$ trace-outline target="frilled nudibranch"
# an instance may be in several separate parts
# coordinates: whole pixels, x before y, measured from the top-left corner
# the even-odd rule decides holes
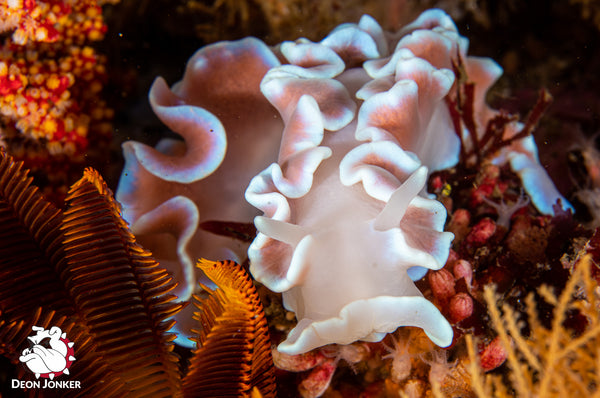
[[[425,268],[438,269],[445,264],[453,235],[442,231],[447,214],[441,203],[427,198],[424,192],[429,168],[444,168],[456,160],[445,155],[456,151],[458,140],[452,129],[444,99],[453,83],[455,75],[449,70],[436,68],[407,49],[400,49],[402,56],[396,57],[393,75],[374,80],[364,61],[386,54],[388,42],[379,26],[370,17],[363,17],[358,25],[341,25],[319,44],[301,40],[281,43],[280,52],[289,63],[269,70],[261,84],[262,92],[279,111],[285,123],[278,160],[252,180],[246,193],[246,199],[266,214],[255,219],[255,224],[260,232],[248,251],[253,276],[272,290],[283,293],[284,305],[296,314],[299,322],[278,349],[289,354],[301,353],[329,343],[348,344],[357,340],[378,341],[401,325],[421,326],[435,343],[446,346],[452,341],[452,329],[435,306],[421,295],[408,274],[420,279]]]
[[[126,164],[116,195],[137,239],[153,251],[163,266],[171,267],[180,284],[178,295],[186,301],[197,285],[193,264],[194,257],[242,260],[247,247],[231,239],[209,233],[198,226],[209,220],[248,222],[260,213],[243,199],[265,213],[254,220],[259,233],[248,251],[253,276],[274,291],[283,292],[284,305],[295,313],[299,322],[278,349],[294,355],[328,343],[347,344],[357,340],[376,341],[401,325],[421,326],[434,342],[444,347],[452,342],[452,328],[435,306],[423,297],[413,283],[429,269],[441,269],[447,258],[453,234],[442,231],[447,214],[443,206],[426,194],[427,173],[454,166],[459,161],[460,143],[445,99],[457,91],[452,61],[460,56],[467,75],[475,84],[475,121],[483,127],[496,113],[485,104],[484,95],[500,74],[500,67],[490,59],[467,56],[468,40],[460,36],[452,20],[441,10],[429,10],[397,33],[385,33],[373,19],[365,15],[358,24],[342,24],[318,44],[302,38],[270,48],[255,38],[219,43],[201,49],[189,60],[183,80],[170,88],[159,77],[150,91],[150,102],[160,119],[185,141],[164,140],[154,149],[137,142],[124,143]],[[544,213],[560,196],[538,162],[533,138],[527,137],[504,149],[495,159],[496,163],[509,162],[525,181],[524,185],[537,208]],[[529,191],[545,187],[538,196]]]

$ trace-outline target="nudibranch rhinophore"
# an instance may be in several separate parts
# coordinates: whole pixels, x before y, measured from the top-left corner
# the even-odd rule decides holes
[[[150,90],[150,102],[157,116],[184,140],[162,140],[155,149],[134,141],[123,144],[126,163],[116,194],[138,240],[153,251],[163,266],[170,267],[179,283],[178,296],[187,301],[203,275],[194,274],[193,258],[243,260],[247,248],[253,276],[272,290],[283,293],[284,305],[296,314],[298,323],[278,349],[293,355],[330,343],[347,344],[357,340],[376,341],[403,324],[421,327],[436,344],[446,346],[452,342],[452,328],[433,304],[424,298],[414,284],[429,269],[440,269],[447,259],[453,234],[443,231],[446,215],[444,207],[425,192],[428,173],[454,166],[459,161],[460,143],[445,99],[456,95],[455,76],[451,69],[458,56],[475,88],[473,109],[478,133],[482,134],[487,123],[499,113],[485,105],[485,94],[502,72],[492,59],[467,56],[468,40],[459,35],[454,22],[442,10],[429,10],[396,33],[384,32],[374,19],[366,15],[356,24],[341,24],[318,44],[302,38],[270,48],[256,38],[217,43],[200,49],[189,61],[182,81],[170,87],[159,77]],[[497,164],[508,163],[521,178],[533,204],[543,213],[552,213],[552,205],[562,198],[540,164],[534,140],[530,135],[501,149],[491,160]],[[254,217],[259,234],[249,248],[238,241],[209,233],[198,226],[207,220],[250,222]],[[504,133],[507,139],[521,128],[515,121]],[[462,134],[463,145],[470,145],[466,129]],[[187,334],[187,327],[179,320],[178,331]]]

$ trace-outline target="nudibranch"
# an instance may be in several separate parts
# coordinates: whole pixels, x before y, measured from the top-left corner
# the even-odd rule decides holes
[[[450,345],[453,330],[435,306],[424,298],[413,283],[429,269],[441,269],[447,258],[453,234],[443,231],[446,214],[444,207],[426,194],[427,174],[457,165],[461,146],[446,100],[457,94],[453,60],[460,56],[469,79],[475,83],[474,108],[477,125],[483,126],[498,113],[485,104],[485,95],[502,71],[491,59],[467,56],[468,40],[459,35],[453,20],[441,10],[429,10],[398,32],[387,33],[368,15],[355,24],[341,24],[319,43],[300,39],[270,48],[256,38],[212,44],[199,50],[189,61],[182,80],[171,87],[159,77],[150,89],[150,102],[156,115],[184,140],[164,139],[154,148],[134,141],[123,143],[125,165],[116,195],[137,239],[176,275],[179,299],[188,301],[204,275],[194,273],[195,258],[243,261],[247,251],[253,276],[272,290],[283,293],[284,305],[295,313],[299,322],[278,349],[291,355],[330,343],[346,344],[358,340],[375,341],[402,325],[420,326],[438,346]],[[508,162],[520,176],[534,206],[547,214],[560,195],[539,163],[533,137],[525,137],[502,149],[493,160],[497,163]],[[201,227],[207,221],[252,222],[253,218],[259,233],[249,248],[240,241],[210,233]],[[176,328],[186,336],[188,327],[180,320]],[[513,135],[519,126],[515,124],[506,132]],[[461,142],[469,141],[466,130]]]
[[[451,69],[458,63],[463,65],[466,78],[474,84],[473,113],[477,138],[480,142],[486,130],[487,125],[500,115],[500,112],[489,107],[485,100],[487,92],[502,75],[502,69],[494,60],[485,57],[467,56],[469,42],[467,38],[460,36],[451,18],[440,10],[428,10],[396,34],[388,37],[398,40],[393,54],[365,62],[364,67],[372,77],[376,79],[380,90],[390,86],[394,82],[392,78],[399,58],[408,50],[417,57],[426,60],[435,67]],[[539,160],[537,146],[533,136],[530,134],[523,138],[515,140],[512,144],[501,149],[488,160],[493,164],[500,165],[509,164],[511,168],[520,178],[524,189],[539,212],[550,215],[554,214],[553,206],[560,200],[564,208],[573,210],[572,206],[558,191]],[[443,168],[454,166],[458,160],[459,151],[456,146],[449,145],[445,154]],[[514,121],[507,124],[501,139],[509,139],[519,133],[524,127],[522,123]],[[462,126],[462,142],[468,149],[474,145],[467,128]],[[455,99],[457,90],[454,86],[448,93],[449,98]],[[433,151],[441,142],[428,146]],[[420,156],[421,160],[426,164],[431,160]]]
[[[272,290],[282,292],[285,307],[296,314],[298,323],[277,350],[290,354],[299,354],[327,344],[348,344],[358,340],[379,341],[398,326],[420,326],[435,344],[446,346],[452,342],[452,328],[434,305],[422,296],[410,277],[421,278],[426,269],[438,269],[445,265],[453,235],[443,230],[447,212],[442,204],[427,197],[425,187],[429,169],[441,169],[455,163],[459,142],[451,126],[450,116],[444,99],[454,83],[454,73],[436,66],[401,46],[384,67],[393,71],[391,75],[374,76],[368,60],[382,58],[389,41],[374,20],[366,16],[357,24],[342,25],[318,44],[303,40],[281,43],[280,50],[287,63],[269,70],[261,84],[262,92],[279,111],[285,124],[278,159],[252,180],[246,192],[246,200],[265,213],[254,220],[259,233],[249,249],[250,270],[254,277]]]
[[[244,191],[253,176],[275,159],[283,125],[276,111],[261,94],[259,84],[268,70],[280,64],[275,54],[262,42],[252,37],[236,42],[223,42],[202,48],[189,60],[182,80],[169,89],[163,78],[157,78],[151,87],[149,98],[153,110],[160,120],[184,139],[164,138],[153,148],[139,142],[127,141],[122,145],[125,162],[116,194],[117,200],[122,204],[123,214],[139,242],[152,251],[162,266],[170,270],[179,284],[174,292],[182,301],[189,301],[198,287],[198,281],[211,285],[209,280],[193,266],[200,257],[244,262],[248,244],[232,238],[213,234],[201,228],[201,223],[214,220],[251,222],[258,211],[244,201]],[[177,317],[178,323],[175,328],[183,337],[178,339],[177,343],[192,346],[186,337],[190,335],[188,326],[194,306],[189,306]]]

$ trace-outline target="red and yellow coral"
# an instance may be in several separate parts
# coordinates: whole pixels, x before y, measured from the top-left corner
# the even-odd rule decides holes
[[[24,45],[29,41],[40,42],[56,42],[60,40],[78,39],[97,40],[102,38],[106,30],[102,17],[101,5],[108,3],[115,3],[119,0],[9,0],[4,4],[0,6],[0,31],[13,30],[12,40],[15,44]]]
[[[0,126],[2,134],[2,145],[10,147],[11,142],[34,142],[33,147],[40,147],[52,155],[63,154],[71,156],[83,153],[88,146],[90,132],[107,133],[106,123],[112,115],[104,102],[100,100],[99,94],[106,80],[105,61],[92,47],[86,46],[89,42],[102,39],[107,29],[103,21],[101,5],[119,0],[9,0],[0,6],[0,33],[12,34],[5,39],[0,51]],[[31,157],[32,154],[14,154],[19,157]]]

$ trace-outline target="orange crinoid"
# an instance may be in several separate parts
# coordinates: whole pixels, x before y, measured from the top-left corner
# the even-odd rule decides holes
[[[174,302],[172,276],[138,243],[120,214],[120,208],[106,184],[95,170],[87,169],[81,179],[71,187],[63,210],[57,209],[42,196],[25,169],[0,148],[0,354],[16,365],[13,371],[24,386],[37,379],[18,362],[33,330],[59,328],[74,346],[76,360],[70,368],[68,378],[61,377],[60,381],[78,381],[78,388],[57,390],[28,388],[27,394],[44,397],[172,397],[275,396],[275,379],[267,324],[262,305],[248,273],[233,262],[214,263],[202,260],[198,263],[219,287],[206,299],[199,300],[199,348],[193,353],[188,374],[184,376],[180,357],[173,352],[175,334],[169,331],[175,322],[172,318],[185,304]]]
[[[230,261],[213,262],[201,258],[196,265],[220,288],[210,292],[210,296],[204,300],[195,295],[195,303],[199,310],[194,317],[199,320],[203,329],[198,332],[198,349],[194,351],[195,355],[191,362],[188,375],[183,382],[183,389],[187,396],[249,396],[255,386],[266,397],[275,397],[275,377],[267,321],[258,294],[248,273],[237,263]]]

